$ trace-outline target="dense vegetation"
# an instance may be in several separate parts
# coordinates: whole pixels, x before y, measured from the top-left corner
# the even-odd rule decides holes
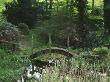
[[[72,66],[70,68],[71,71],[73,66],[74,68],[74,64],[79,71],[79,69],[83,69],[83,67],[87,65],[87,69],[92,69],[92,67],[98,69],[98,72],[107,72],[108,76],[107,76],[109,79],[110,75],[110,19],[110,15],[109,17],[110,11],[110,0],[56,0],[0,0],[0,63],[0,82],[12,82],[17,79],[19,78],[19,77],[22,73],[23,68],[30,63],[30,59],[29,57],[34,51],[38,51],[45,48],[49,48],[50,49],[49,54],[46,55],[48,56],[40,56],[36,59],[45,60],[52,59],[56,59],[61,58],[61,54],[55,54],[51,53],[51,47],[60,47],[65,48],[69,51],[67,52],[71,52],[75,55],[71,61]],[[56,79],[51,79],[50,81],[61,82],[61,78],[56,77],[57,81],[54,80]],[[43,82],[48,82],[44,77]],[[58,68],[54,69],[58,72]],[[97,82],[97,80],[92,81]],[[90,81],[85,80],[88,82]],[[62,81],[65,82],[67,81]],[[105,82],[107,81],[102,81]]]

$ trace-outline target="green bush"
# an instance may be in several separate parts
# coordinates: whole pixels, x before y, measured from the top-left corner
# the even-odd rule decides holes
[[[17,27],[18,28],[19,28],[22,34],[28,34],[29,33],[29,29],[28,25],[27,25],[24,23],[19,23]]]
[[[102,48],[96,48],[93,50],[93,54],[99,56],[97,57],[99,61],[105,61],[108,57],[108,51],[109,49],[105,47],[100,47]]]
[[[24,70],[25,66],[29,64],[30,62],[30,61],[27,55],[23,55],[26,53],[20,52],[13,53],[13,55],[10,53],[8,53],[2,49],[0,49],[0,82],[16,82],[16,80],[20,77]]]
[[[105,47],[97,47],[99,48],[94,48],[93,51],[90,52],[91,55],[89,55],[89,54],[85,56],[86,61],[90,64],[95,64],[93,63],[97,64],[101,64],[100,65],[108,62],[109,60],[109,51],[108,53],[109,49]]]
[[[37,21],[47,19],[44,17],[46,13],[44,6],[46,4],[43,4],[39,2],[35,1],[37,0],[32,1],[34,0],[14,0],[11,2],[7,2],[5,5],[5,10],[3,11],[3,15],[6,17],[7,21],[13,23],[11,24],[18,25],[20,23],[24,23],[28,25],[30,27],[28,28],[32,28],[37,22]]]
[[[10,23],[6,22],[5,22],[1,24],[0,27],[0,44],[2,48],[10,50],[15,51],[19,48],[20,36],[20,31],[19,31],[17,27],[16,29],[16,26]]]
[[[35,24],[36,20],[36,16],[37,18],[36,13],[36,8],[31,6],[33,5],[30,3],[29,5],[29,1],[31,0],[16,0],[18,1],[7,2],[5,5],[5,10],[3,11],[3,15],[6,16],[8,22],[12,22],[10,23],[17,25],[19,23],[25,23],[31,26]]]

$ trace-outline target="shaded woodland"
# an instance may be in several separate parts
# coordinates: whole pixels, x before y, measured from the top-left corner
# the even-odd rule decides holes
[[[66,56],[69,54],[73,54],[73,58],[71,55],[70,61],[71,60],[69,65],[67,61],[63,66],[60,62],[61,65],[56,70],[65,68],[65,64],[66,66],[66,70],[69,70],[71,73],[72,67],[74,70],[74,65],[76,66],[77,70],[74,71],[81,72],[78,77],[84,78],[83,76],[87,77],[87,79],[81,82],[91,82],[91,80],[92,79],[93,82],[109,82],[110,74],[110,0],[0,0],[0,63],[1,61],[0,68],[0,82],[15,82],[17,81],[12,81],[13,79],[12,78],[18,79],[21,74],[22,76],[21,67],[25,67],[29,64],[31,64],[33,60],[30,56],[34,54],[39,56],[33,58],[38,60],[37,61],[41,60],[45,60],[46,61],[50,59],[55,60],[61,60],[63,63],[65,59],[64,58],[63,60],[61,55]],[[94,72],[101,77],[99,73],[106,74],[108,79],[103,79],[102,81],[97,78],[94,79],[93,78],[90,79],[88,76],[82,75],[85,69],[87,74],[89,73],[88,70]],[[74,82],[71,78],[70,81],[63,81],[60,79],[56,77],[57,81],[54,82]],[[75,76],[76,80],[75,82],[80,82],[77,77],[76,79],[77,74],[76,72],[71,76]],[[45,82],[54,81],[53,79],[49,80],[45,79],[41,82]],[[54,51],[53,47],[56,47],[55,52],[56,53],[53,53]],[[63,75],[68,77],[68,74]],[[83,68],[86,66],[87,64],[87,68]],[[64,77],[63,80],[66,78],[67,77]],[[10,68],[10,70],[8,69],[6,68]],[[30,81],[28,82],[32,82],[34,81]],[[62,52],[64,53],[59,53]]]

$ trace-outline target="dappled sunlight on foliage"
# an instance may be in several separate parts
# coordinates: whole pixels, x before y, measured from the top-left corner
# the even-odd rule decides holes
[[[0,82],[36,82],[37,79],[40,82],[109,82],[110,80],[110,24],[110,0],[0,0]]]

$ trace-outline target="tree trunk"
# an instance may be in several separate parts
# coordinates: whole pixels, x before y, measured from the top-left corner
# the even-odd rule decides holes
[[[45,9],[46,7],[46,12],[48,12],[48,4],[47,0],[45,0],[45,5],[46,3]]]
[[[94,15],[94,7],[95,5],[94,0],[92,0],[92,15]]]
[[[49,8],[50,14],[50,18],[52,14],[52,13],[53,1],[54,0],[50,0]]]
[[[78,13],[79,11],[78,16],[78,21],[79,19],[78,24],[78,29],[80,40],[81,43],[84,42],[85,38],[86,38],[87,30],[85,26],[86,20],[86,2],[88,1],[84,0],[77,0],[78,2]],[[82,44],[81,44],[82,46],[84,45]]]
[[[50,0],[50,4],[49,8],[52,9],[53,4],[53,0]]]
[[[110,0],[104,0],[104,26],[105,28],[108,32],[110,35]]]

